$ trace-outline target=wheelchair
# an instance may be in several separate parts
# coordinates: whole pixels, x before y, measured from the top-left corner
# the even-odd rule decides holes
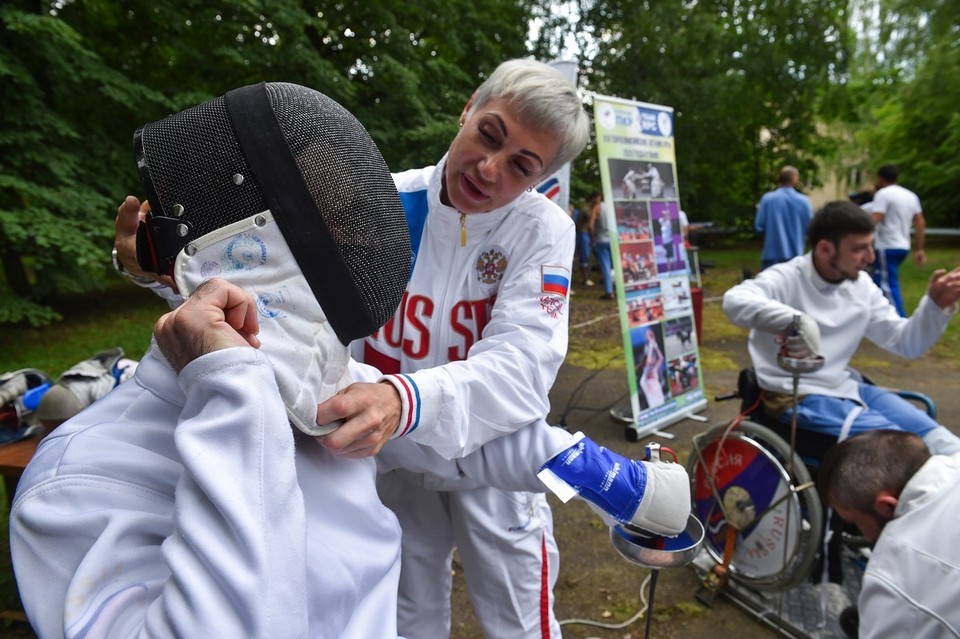
[[[867,546],[856,531],[835,517],[827,526],[825,509],[814,485],[817,466],[827,450],[836,443],[836,437],[806,430],[800,435],[791,432],[791,426],[764,413],[762,394],[753,368],[745,368],[739,373],[736,391],[715,398],[715,402],[740,398],[740,415],[729,423],[717,425],[694,437],[687,465],[692,484],[693,510],[706,527],[704,550],[693,566],[704,582],[696,598],[708,607],[720,592],[788,638],[855,636],[854,608],[833,619],[823,619],[824,606],[813,588],[824,572],[824,555],[831,581],[843,580],[849,599],[855,603],[864,561],[858,549]],[[937,409],[930,398],[917,392],[889,389],[922,408],[935,419]],[[826,550],[823,543],[824,534],[830,535]],[[856,372],[866,384],[874,382]]]
[[[732,580],[758,590],[781,591],[796,585],[810,574],[823,533],[823,509],[808,468],[798,450],[791,450],[789,433],[777,432],[772,420],[763,416],[762,397],[753,368],[740,371],[737,391],[715,400],[741,398],[741,415],[728,424],[717,425],[694,437],[694,445],[688,463],[695,512],[706,527],[705,548],[718,567],[715,573],[719,582]]]

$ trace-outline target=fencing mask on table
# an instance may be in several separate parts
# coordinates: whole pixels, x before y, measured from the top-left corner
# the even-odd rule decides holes
[[[209,277],[221,276],[247,290],[256,299],[260,323],[261,350],[269,357],[291,421],[302,431],[319,436],[336,427],[316,424],[316,405],[349,383],[347,343],[378,330],[396,312],[411,269],[411,252],[405,216],[396,188],[379,151],[361,124],[340,105],[317,91],[294,84],[264,83],[234,90],[221,97],[142,127],[133,135],[138,168],[152,210],[137,234],[137,259],[145,270],[173,276],[185,298]]]

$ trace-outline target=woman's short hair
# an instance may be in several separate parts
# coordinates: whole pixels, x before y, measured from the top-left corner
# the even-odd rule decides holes
[[[577,156],[589,142],[591,125],[577,90],[559,70],[545,63],[529,59],[515,59],[501,63],[490,76],[474,93],[471,111],[476,110],[496,99],[505,99],[516,111],[517,118],[527,125],[546,130],[554,134],[560,141],[557,157],[546,167],[545,175],[549,175]]]

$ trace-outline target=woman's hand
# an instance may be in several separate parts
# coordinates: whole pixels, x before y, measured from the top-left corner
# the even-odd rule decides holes
[[[398,391],[391,383],[354,383],[317,407],[317,424],[326,424],[338,420],[343,420],[343,425],[327,435],[317,437],[318,441],[334,455],[353,458],[373,456],[378,453],[399,427],[402,405]]]
[[[138,264],[136,252],[136,239],[139,223],[145,220],[146,214],[150,209],[148,201],[141,202],[134,196],[128,195],[118,208],[115,223],[115,240],[116,258],[126,273],[137,281],[152,280],[177,290],[174,280],[168,276],[161,276],[143,271]]]

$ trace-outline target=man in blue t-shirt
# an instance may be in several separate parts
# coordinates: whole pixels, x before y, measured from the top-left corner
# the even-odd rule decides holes
[[[799,180],[799,172],[797,168],[789,165],[782,168],[778,177],[779,188],[763,195],[760,201],[755,221],[755,229],[764,235],[764,244],[761,259],[763,269],[777,263],[785,262],[804,253],[807,228],[813,215],[813,209],[810,200],[795,188]]]

